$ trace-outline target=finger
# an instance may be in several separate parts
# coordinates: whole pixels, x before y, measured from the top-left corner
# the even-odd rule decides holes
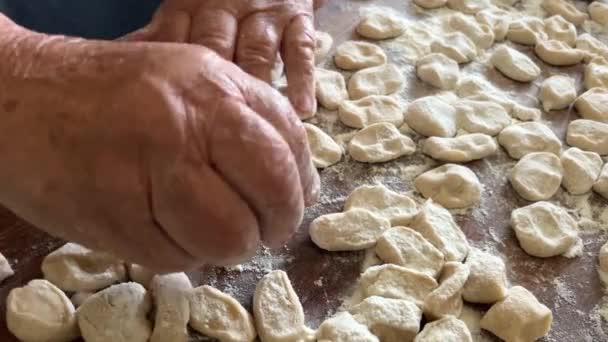
[[[192,31],[190,32],[189,43],[201,45],[213,50],[227,60],[232,61],[234,58],[234,53],[238,28],[238,22],[236,18],[233,14],[223,10],[217,9],[200,10],[197,15],[193,18],[192,25]]]
[[[301,117],[309,117],[315,110],[316,106],[314,82],[314,60],[315,32],[311,17],[303,14],[294,18],[285,31],[283,40],[282,53],[285,64],[288,87],[287,91],[289,99]]]
[[[277,27],[275,22],[264,14],[260,13],[251,15],[244,20],[239,28],[239,34],[237,43],[236,60],[237,64],[246,72],[270,84],[273,68],[279,48],[281,38],[279,33],[283,30]]]
[[[188,41],[191,23],[191,18],[189,14],[184,11],[165,8],[160,8],[154,16],[150,24],[138,30],[117,39],[121,41],[143,41],[166,42],[174,42],[183,43]]]

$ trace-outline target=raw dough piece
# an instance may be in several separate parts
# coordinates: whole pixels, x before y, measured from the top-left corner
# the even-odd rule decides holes
[[[376,253],[384,262],[405,267],[436,278],[439,274],[444,264],[444,258],[443,254],[419,233],[409,228],[403,227],[395,227],[386,231],[378,240],[376,247]]]
[[[381,185],[364,185],[357,188],[348,196],[345,203],[344,210],[348,211],[355,208],[365,209],[380,217],[387,219],[393,226],[400,225],[406,225],[411,222],[418,212],[417,205],[410,197],[395,192],[380,184]]]
[[[428,96],[416,100],[409,105],[406,111],[405,117],[405,121],[411,129],[422,135],[427,136],[452,137],[456,135],[457,130],[456,111],[454,107],[447,103],[437,96]]]
[[[454,106],[458,120],[458,127],[470,133],[481,133],[493,136],[498,134],[511,123],[511,118],[505,109],[498,104],[487,101],[477,101],[464,99],[457,102]]]
[[[608,124],[590,120],[580,119],[571,122],[568,127],[567,134],[567,143],[572,146],[577,147],[583,150],[595,152],[601,155],[608,155]]]
[[[474,248],[470,250],[465,263],[470,269],[470,274],[464,286],[462,295],[464,300],[471,303],[492,304],[506,297],[508,286],[506,275],[506,267],[504,262],[501,258]]]
[[[506,127],[499,135],[498,140],[499,144],[505,148],[510,156],[515,159],[519,159],[528,154],[534,152],[549,152],[559,156],[561,148],[561,142],[549,127],[543,124],[536,122],[525,122]]]
[[[405,24],[404,20],[389,12],[388,13],[378,12],[373,12],[364,17],[356,28],[357,33],[366,38],[380,40],[397,37],[403,34],[405,30]]]
[[[511,21],[507,34],[507,39],[515,43],[526,45],[536,45],[537,42],[548,39],[545,29],[545,22],[536,17],[524,17]]]
[[[444,208],[436,204],[431,200],[427,200],[412,224],[412,228],[417,231],[439,250],[443,253],[446,261],[463,261],[466,257],[469,250],[469,246],[466,237],[454,220],[450,212]]]
[[[522,121],[537,121],[541,119],[542,113],[540,109],[529,107],[523,106],[515,103],[511,112],[512,116]]]
[[[336,66],[345,70],[357,70],[382,65],[386,63],[387,57],[383,50],[377,45],[360,41],[346,41],[337,47],[334,59]]]
[[[349,96],[353,99],[359,99],[371,95],[389,95],[400,90],[404,82],[404,78],[399,68],[392,64],[387,64],[380,66],[366,69],[356,72],[350,79],[348,85]]]
[[[472,61],[477,55],[477,50],[475,44],[464,34],[460,32],[453,32],[442,35],[440,38],[433,40],[430,46],[433,53],[441,53],[461,64]]]
[[[559,15],[563,17],[563,18],[577,26],[582,24],[586,20],[588,19],[588,15],[580,11],[572,4],[565,0],[543,0],[541,6],[551,15]]]
[[[604,285],[604,286],[608,286],[608,242],[601,247],[601,248],[598,255],[599,263],[598,271],[600,278],[600,279]]]
[[[490,60],[494,67],[507,77],[513,80],[521,82],[530,82],[536,79],[540,74],[541,70],[529,57],[520,52],[505,45],[503,45],[495,50]]]
[[[587,9],[592,20],[596,22],[604,25],[608,25],[608,4],[602,1],[595,1],[589,5]]]
[[[401,299],[394,299],[375,296],[367,298],[362,302],[349,310],[356,321],[368,327],[371,332],[384,342],[393,342],[412,341],[415,336],[419,331],[422,317],[422,311],[417,305],[410,301]]]
[[[426,9],[434,9],[445,6],[447,4],[447,0],[413,0],[414,3],[419,6]]]
[[[356,321],[354,317],[349,312],[341,312],[324,321],[319,327],[316,336],[316,341],[327,342],[379,342],[378,338],[372,334],[366,326]]]
[[[315,81],[316,97],[320,105],[330,110],[336,110],[343,101],[348,100],[348,94],[344,77],[338,72],[319,68],[315,68]]]
[[[426,324],[422,331],[414,340],[414,342],[473,342],[471,334],[468,328],[464,322],[454,317],[447,317],[440,320]]]
[[[202,286],[193,290],[190,302],[190,313],[191,311],[190,324],[193,329],[205,335],[219,340],[223,342],[249,342],[254,340],[257,335],[253,318],[245,308],[236,300],[232,297],[210,286]]]
[[[422,152],[437,160],[453,163],[463,163],[484,158],[495,154],[498,148],[496,143],[493,138],[488,135],[478,133],[462,135],[454,138],[430,137],[424,143]]]
[[[546,34],[547,32],[548,39],[560,41],[567,44],[573,48],[576,44],[577,36],[577,32],[576,28],[573,24],[569,22],[559,15],[555,15],[548,18],[544,19]]]
[[[489,8],[481,11],[476,14],[476,19],[480,24],[484,24],[492,28],[494,35],[495,41],[503,41],[506,37],[511,21],[509,13],[501,9],[495,8]]]
[[[153,278],[156,274],[150,270],[138,264],[129,263],[131,264],[127,264],[127,268],[130,281],[136,282],[148,289],[151,282]]]
[[[262,342],[292,342],[307,341],[307,335],[312,335],[309,328],[306,327],[303,309],[298,297],[293,288],[287,274],[283,271],[279,270],[275,270],[265,275],[257,284],[253,299],[253,310],[258,333]]]
[[[447,6],[452,9],[458,11],[468,14],[474,14],[486,8],[490,7],[490,0],[447,0]]]
[[[572,147],[561,154],[561,161],[564,172],[562,184],[567,191],[574,195],[579,195],[587,193],[591,191],[593,186],[600,174],[603,165],[603,161],[599,154],[592,152],[583,151],[576,147]]]
[[[21,341],[30,342],[69,342],[79,337],[75,308],[63,292],[51,283],[45,280],[32,280],[26,286],[11,290],[6,301],[6,322],[8,330]]]
[[[535,52],[542,61],[555,66],[568,66],[577,64],[581,62],[585,56],[583,52],[579,50],[571,48],[569,45],[564,42],[556,40],[549,40],[545,41],[540,41],[535,47]]]
[[[340,104],[338,111],[338,116],[341,122],[349,127],[358,128],[363,128],[376,123],[383,122],[391,123],[396,126],[401,126],[404,119],[404,108],[395,98],[381,95],[371,95],[358,100],[344,101]]]
[[[316,64],[318,64],[323,61],[324,61],[327,56],[333,45],[333,40],[332,36],[328,33],[320,31],[316,31],[315,34],[316,39],[315,42],[315,47],[314,51],[315,59]]]
[[[547,335],[550,330],[553,319],[551,310],[539,302],[534,295],[524,288],[520,286],[516,286],[510,289],[505,299],[493,305],[480,322],[481,328],[489,331],[504,340],[516,342],[535,341],[540,338]]]
[[[155,276],[151,283],[151,289],[154,299],[156,311],[155,326],[149,342],[163,342],[167,341],[176,342],[188,342],[188,323],[190,319],[190,303],[189,301],[192,289],[192,285],[188,277],[185,273],[170,273],[172,274],[159,275]]]
[[[3,254],[1,252],[0,254],[0,283],[1,283],[5,280],[15,274],[10,264]]]
[[[324,215],[317,218],[310,223],[309,233],[312,240],[318,247],[330,251],[346,251],[367,249],[374,246],[384,231],[390,228],[390,222],[386,219],[375,215],[368,211],[363,209],[356,208],[342,213],[336,213]]]
[[[605,198],[608,199],[608,164],[606,164],[603,168],[598,179],[594,185],[593,190]]]
[[[74,306],[76,308],[80,307],[85,301],[95,294],[96,293],[90,292],[76,292],[70,299],[70,300]]]
[[[597,87],[589,90],[582,94],[573,104],[582,118],[592,120],[608,123],[608,88],[603,88]]]
[[[459,13],[449,16],[449,25],[453,30],[462,32],[464,34],[480,49],[488,49],[493,45],[495,38],[493,29],[489,25],[481,24],[472,17]]]
[[[462,297],[463,287],[469,276],[470,271],[468,266],[459,262],[449,262],[444,265],[439,282],[439,286],[426,297],[424,307],[424,311],[425,317],[432,319],[440,319],[449,316],[453,316],[457,317],[462,313],[463,301]]]
[[[421,80],[433,86],[443,90],[449,90],[454,88],[457,86],[459,78],[459,67],[457,62],[440,53],[432,53],[420,59],[416,62],[417,74]]]
[[[586,66],[584,74],[584,84],[587,89],[591,89],[595,87],[601,87],[608,88],[608,61],[605,59],[600,57],[596,57]]]
[[[452,209],[463,208],[479,203],[481,196],[482,186],[477,176],[467,167],[455,164],[446,164],[422,174],[416,178],[414,183],[416,188],[425,198],[429,198],[446,208]]]
[[[147,319],[147,315],[152,306],[151,300],[144,287],[136,283],[131,282],[115,285],[95,294],[82,304],[78,311],[78,323],[84,340],[88,342],[148,342],[151,334],[151,324]]]
[[[520,196],[529,201],[538,201],[550,199],[558,190],[562,181],[563,170],[561,164],[560,159],[554,154],[546,152],[536,152],[525,155],[514,167],[509,175],[509,179],[513,187]]]
[[[343,151],[341,147],[328,135],[319,128],[311,124],[303,123],[307,136],[314,166],[317,168],[326,168],[340,161],[342,157]]]
[[[416,144],[408,137],[400,133],[398,129],[393,125],[389,123],[376,123],[365,128],[360,131],[353,137],[348,146],[349,153],[354,160],[361,162],[373,163],[384,162],[399,158],[401,156],[413,154],[416,149]]]
[[[608,58],[608,46],[594,37],[590,33],[585,33],[578,36],[576,43],[576,48],[585,52],[586,53],[585,62],[589,62],[596,57],[603,57]]]
[[[99,252],[92,251],[84,247],[74,243],[68,243],[48,255],[42,262],[42,269],[45,279],[50,281],[64,291],[95,291],[126,280],[126,269],[123,262],[108,254]]]
[[[556,75],[545,79],[542,84],[540,94],[540,99],[543,105],[543,109],[547,111],[565,109],[569,107],[576,99],[577,95],[574,80],[567,76],[560,75]]]

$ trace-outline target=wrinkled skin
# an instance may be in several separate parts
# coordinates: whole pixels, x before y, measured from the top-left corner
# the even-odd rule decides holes
[[[28,221],[54,235],[163,271],[191,269],[204,263],[230,264],[239,262],[253,254],[261,241],[272,246],[280,246],[291,236],[301,221],[305,204],[315,202],[320,181],[311,163],[304,130],[289,101],[263,82],[252,77],[207,48],[193,45],[138,42],[109,42],[89,41],[34,33],[18,27],[0,14],[0,181],[0,203]]]

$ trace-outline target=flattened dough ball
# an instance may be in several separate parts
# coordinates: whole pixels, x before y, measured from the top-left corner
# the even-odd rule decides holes
[[[464,33],[480,49],[488,49],[493,45],[495,38],[493,30],[489,25],[481,24],[472,17],[460,13],[456,13],[449,16],[448,21],[451,28],[457,31]]]
[[[481,133],[493,136],[498,134],[512,122],[511,118],[505,109],[498,104],[488,101],[479,101],[464,99],[453,104],[456,111],[458,127],[470,133]]]
[[[512,21],[507,32],[507,39],[515,43],[526,45],[534,45],[538,42],[547,39],[547,34],[545,30],[545,22],[536,17],[528,16],[530,17],[523,17]]]
[[[417,74],[420,79],[429,84],[437,88],[444,90],[449,90],[454,88],[457,86],[459,78],[459,68],[458,63],[443,54],[437,53],[432,53],[420,59],[416,62]]]
[[[452,316],[451,316],[429,323],[427,323],[422,331],[414,340],[414,342],[473,342],[471,334],[466,324],[462,321]]]
[[[472,248],[467,257],[465,264],[469,266],[470,272],[469,276],[463,288],[463,299],[470,303],[492,304],[504,298],[507,294],[508,284],[506,274],[506,267],[504,261],[500,258],[496,256],[482,251],[478,249]]]
[[[555,110],[559,110],[567,108],[576,100],[577,94],[574,82],[574,80],[567,76],[560,75],[556,75],[546,79],[541,85],[540,99],[543,105],[543,109],[546,111]]]
[[[583,151],[576,147],[572,147],[561,154],[561,161],[564,172],[562,186],[570,193],[574,195],[580,195],[591,191],[594,184],[598,178],[602,169],[603,161],[599,154],[587,151]]]
[[[380,40],[392,38],[402,35],[405,30],[405,21],[392,13],[374,12],[363,17],[356,29],[357,33],[366,38]]]
[[[354,317],[349,312],[341,312],[324,321],[319,327],[316,336],[316,341],[347,342],[355,341],[358,342],[379,342],[379,340],[376,336],[372,334],[366,326],[356,321]]]
[[[422,315],[422,310],[412,302],[407,300],[386,298],[377,296],[371,296],[349,310],[356,321],[368,327],[371,332],[384,342],[392,342],[411,341],[419,331]]]
[[[608,199],[608,164],[606,164],[603,168],[598,179],[594,185],[593,190],[605,198]]]
[[[588,151],[595,152],[601,155],[608,155],[608,124],[590,120],[580,119],[571,122],[568,127],[567,134],[567,143],[572,146],[577,147],[583,150]]]
[[[545,28],[547,35],[550,40],[555,40],[563,42],[573,47],[576,45],[577,35],[577,30],[575,26],[571,23],[566,20],[560,15],[555,15],[545,19],[544,18]]]
[[[407,108],[405,116],[405,121],[407,125],[419,134],[427,136],[452,137],[456,135],[457,129],[457,120],[455,108],[437,96],[427,96],[413,101]]]
[[[156,311],[155,325],[149,342],[163,342],[167,341],[176,342],[188,342],[188,323],[190,319],[190,304],[189,300],[191,295],[192,285],[188,277],[185,273],[170,273],[172,274],[156,275],[151,282],[151,288],[155,303]]]
[[[504,10],[496,8],[487,8],[475,14],[476,19],[480,24],[484,24],[488,26],[492,29],[494,33],[494,37],[496,41],[503,41],[506,37],[511,21],[509,13]]]
[[[356,100],[351,100],[343,101],[339,107],[338,112],[338,116],[341,122],[349,127],[358,128],[364,128],[370,125],[381,122],[388,122],[398,127],[403,123],[404,117],[404,107],[394,98],[389,96],[377,95],[372,95]]]
[[[410,223],[416,215],[418,211],[417,204],[409,197],[395,192],[380,184],[381,185],[364,185],[357,188],[348,196],[345,203],[344,210],[348,211],[355,208],[365,209],[380,217],[384,218],[390,221],[392,226],[401,225],[406,225]]]
[[[464,163],[475,160],[481,159],[496,154],[498,146],[492,137],[488,135],[479,133],[462,135],[454,138],[430,137],[424,143],[422,152],[437,160],[452,163]]]
[[[460,64],[472,61],[477,55],[477,49],[474,43],[464,34],[460,32],[450,32],[452,33],[447,33],[432,41],[431,46],[431,51],[434,53],[441,53],[454,60]]]
[[[416,188],[425,198],[429,198],[443,206],[450,209],[463,208],[479,203],[481,196],[482,186],[477,176],[467,167],[455,164],[446,164],[424,173],[417,177],[414,183]]]
[[[335,64],[340,68],[346,70],[357,70],[381,65],[386,63],[387,59],[386,55],[382,49],[377,45],[360,41],[347,41],[338,46],[334,58]]]
[[[568,66],[577,64],[581,62],[585,56],[582,51],[572,48],[567,43],[557,40],[547,40],[538,42],[535,47],[535,52],[539,58],[550,65],[559,66]]]
[[[577,26],[582,24],[588,18],[587,14],[580,11],[572,4],[565,0],[542,0],[541,6],[551,15],[559,15],[570,22]]]
[[[315,81],[316,97],[322,107],[332,110],[336,110],[343,101],[348,100],[348,94],[344,77],[338,72],[319,68],[315,68]]]
[[[601,87],[608,88],[608,61],[600,56],[596,58],[592,59],[590,63],[586,66],[584,74],[584,84],[587,89],[591,89],[595,87]]]
[[[318,64],[323,61],[324,61],[327,56],[333,45],[333,40],[332,36],[328,33],[320,31],[315,31],[315,47],[314,51],[315,59],[316,64]]]
[[[540,76],[541,69],[527,56],[520,52],[505,45],[503,45],[495,50],[490,60],[494,67],[507,77],[513,80],[521,82],[531,82]]]
[[[595,1],[587,7],[590,16],[592,20],[604,25],[608,25],[608,4],[602,1]]]
[[[558,190],[562,181],[563,171],[560,160],[556,155],[545,152],[536,152],[525,155],[514,167],[511,171],[509,178],[510,182],[517,193],[526,200],[533,201],[549,200]]]
[[[589,90],[584,93],[575,100],[574,105],[580,116],[585,119],[593,120],[605,123],[608,123],[608,88],[603,88],[597,87]]]
[[[561,142],[549,127],[543,124],[536,122],[526,122],[513,125],[506,128],[499,134],[498,141],[501,146],[505,148],[510,156],[515,159],[519,159],[530,153],[537,152],[547,152],[559,155],[561,148]]]
[[[388,64],[375,67],[369,68],[356,72],[350,79],[348,83],[348,91],[351,99],[359,99],[371,95],[390,95],[400,90],[404,82],[404,78],[399,68],[392,64]]]
[[[413,154],[416,149],[415,143],[408,137],[400,133],[398,129],[393,125],[389,123],[376,123],[365,128],[357,133],[351,140],[348,146],[349,153],[353,159],[360,162],[373,163],[386,162],[407,155]]]
[[[432,319],[438,319],[450,316],[459,317],[462,311],[463,303],[462,295],[463,287],[466,282],[470,272],[469,266],[458,262],[449,262],[444,265],[441,275],[438,287],[434,290],[425,298],[424,309],[425,317]]]
[[[342,147],[335,142],[330,136],[317,127],[307,123],[303,123],[307,135],[313,163],[316,168],[325,168],[337,163],[341,160],[343,152]]]

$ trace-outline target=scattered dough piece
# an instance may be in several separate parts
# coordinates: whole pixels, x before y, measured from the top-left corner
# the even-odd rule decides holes
[[[346,251],[367,249],[374,246],[384,231],[390,228],[390,223],[387,219],[377,216],[366,210],[357,208],[341,213],[336,213],[324,215],[317,218],[310,223],[309,233],[312,240],[318,247],[330,251]]]
[[[476,14],[476,19],[480,24],[484,24],[492,28],[494,35],[495,41],[503,41],[506,37],[511,21],[509,13],[501,9],[495,8],[488,8],[481,11]]]
[[[404,78],[399,68],[392,64],[387,64],[380,66],[366,69],[356,72],[350,79],[348,85],[349,96],[353,99],[359,99],[371,95],[389,95],[400,90],[404,82]]]
[[[346,41],[337,47],[334,58],[336,66],[345,70],[357,70],[382,65],[386,63],[387,57],[383,50],[377,45],[360,41]]]
[[[463,299],[471,303],[492,304],[504,298],[507,293],[508,285],[506,275],[506,267],[504,262],[501,258],[474,248],[473,247],[470,251],[465,264],[469,266],[470,270],[469,276],[463,288]]]
[[[264,276],[257,284],[253,299],[253,310],[258,333],[262,342],[306,341],[306,336],[312,334],[305,324],[305,318],[302,306],[297,295],[292,286],[287,274],[283,271],[279,270],[275,270]]]
[[[541,6],[551,15],[559,15],[563,17],[563,18],[577,26],[582,24],[586,20],[588,19],[588,15],[580,11],[572,4],[565,0],[543,0]]]
[[[496,154],[498,148],[496,143],[492,137],[485,134],[476,133],[463,135],[453,138],[432,137],[427,139],[424,143],[422,152],[437,160],[453,163],[465,163],[470,161],[477,160]]]
[[[365,209],[380,217],[387,219],[393,226],[400,225],[406,225],[411,222],[418,212],[417,205],[410,197],[400,194],[389,189],[383,185],[364,185],[355,189],[348,197],[345,203],[344,210],[348,211],[355,208]]]
[[[580,119],[571,122],[568,127],[567,134],[567,143],[572,146],[577,147],[583,150],[595,152],[601,155],[608,155],[608,124],[590,120]]]
[[[606,286],[608,285],[608,242],[601,247],[601,248],[598,255],[599,263],[598,271],[600,278],[605,287]]]
[[[86,300],[95,294],[96,293],[90,292],[76,292],[70,299],[70,300],[74,306],[76,308],[80,307]]]
[[[531,17],[526,17],[520,18],[511,22],[507,33],[507,39],[515,43],[526,45],[536,45],[537,42],[548,39],[545,29],[545,22],[538,18],[529,16]]]
[[[472,17],[460,13],[456,13],[449,16],[449,24],[452,29],[456,31],[459,31],[466,35],[475,45],[481,49],[488,49],[493,45],[495,38],[494,31],[489,25],[481,24]]]
[[[341,342],[379,342],[379,340],[376,336],[372,334],[366,326],[356,321],[354,317],[349,312],[341,312],[324,321],[319,327],[316,336],[316,341]]]
[[[147,342],[151,334],[151,324],[147,319],[147,315],[152,306],[151,300],[144,287],[139,284],[131,282],[112,286],[92,296],[78,308],[78,323],[84,340],[88,342]]]
[[[565,43],[573,47],[576,45],[577,35],[577,30],[575,26],[571,23],[566,20],[560,15],[555,15],[548,18],[544,19],[546,34],[547,32],[548,39],[560,41]]]
[[[128,273],[130,281],[136,282],[148,289],[151,282],[153,278],[156,274],[150,270],[143,266],[136,264],[131,263],[127,265]]]
[[[468,14],[474,14],[482,10],[491,6],[490,1],[488,0],[447,0],[448,7],[454,10],[462,12]]]
[[[608,164],[606,164],[603,168],[601,173],[593,187],[593,190],[605,198],[608,199]]]
[[[205,335],[222,341],[231,342],[249,342],[254,340],[257,335],[253,318],[245,308],[236,300],[232,297],[210,286],[202,286],[193,290],[190,301],[190,310],[191,314],[190,323],[193,329]]]
[[[608,46],[594,37],[590,33],[585,33],[578,36],[576,43],[576,48],[585,52],[586,53],[585,62],[589,62],[596,57],[603,57],[608,58]]]
[[[405,121],[411,129],[422,135],[427,136],[452,137],[456,135],[457,130],[456,111],[454,107],[447,103],[437,96],[428,96],[416,100],[409,105],[406,111],[405,117]]]
[[[404,120],[404,108],[395,98],[381,95],[371,95],[358,100],[344,101],[339,105],[338,115],[341,122],[349,127],[358,128],[363,128],[376,123],[383,122],[391,123],[396,126],[401,126]]]
[[[511,115],[518,119],[522,121],[537,121],[541,119],[542,113],[540,109],[524,106],[518,104],[514,104],[513,109],[512,107]]]
[[[513,187],[520,196],[529,201],[538,201],[550,199],[558,190],[562,181],[562,177],[563,171],[560,160],[555,154],[544,152],[535,152],[524,155],[514,167],[509,175],[509,179]]]
[[[576,147],[572,147],[561,154],[561,161],[564,172],[562,184],[567,191],[574,195],[580,195],[591,191],[593,186],[600,174],[603,165],[603,161],[599,154],[593,152],[583,151]]]
[[[553,319],[553,315],[549,308],[539,302],[534,295],[524,288],[520,286],[516,286],[510,289],[506,298],[492,306],[489,311],[485,314],[480,323],[482,328],[491,332],[495,335],[506,341],[535,341],[549,333]]]
[[[317,127],[311,124],[303,123],[307,136],[314,166],[318,168],[326,168],[340,161],[342,157],[343,151],[341,147],[327,134]]]
[[[540,94],[540,99],[543,105],[543,109],[546,111],[557,110],[568,108],[576,99],[577,95],[574,80],[568,76],[560,75],[556,75],[545,79],[542,84]]]
[[[190,319],[190,304],[189,300],[191,293],[192,285],[188,277],[185,273],[171,273],[173,274],[158,275],[154,277],[151,283],[151,290],[154,298],[156,311],[155,326],[149,342],[163,342],[167,341],[176,342],[188,342],[188,323]]]
[[[356,28],[357,33],[366,38],[380,40],[392,38],[402,35],[405,30],[405,21],[392,13],[374,12],[364,17]]]
[[[540,74],[541,70],[529,57],[520,52],[505,45],[503,45],[496,49],[491,58],[492,65],[504,75],[513,80],[521,82],[530,82],[536,79]]]
[[[358,132],[351,140],[348,146],[349,153],[354,160],[361,162],[374,163],[390,161],[405,155],[409,155],[415,152],[416,146],[412,139],[400,133],[398,129],[393,125],[389,123],[376,123],[365,128]]]
[[[601,87],[608,88],[608,61],[603,58],[599,57],[591,60],[591,62],[586,66],[584,74],[584,84],[587,89],[591,89],[595,87]]]
[[[582,118],[592,120],[608,123],[608,88],[603,88],[597,87],[589,90],[582,94],[573,104]]]
[[[412,228],[417,231],[443,253],[446,261],[461,261],[465,259],[469,250],[469,246],[466,237],[454,220],[450,212],[446,209],[436,204],[431,200],[427,200],[412,224]]]
[[[471,334],[468,328],[464,322],[454,317],[450,316],[440,320],[426,324],[422,331],[414,340],[414,342],[473,342]]]
[[[536,122],[525,122],[509,126],[500,133],[498,139],[499,144],[505,148],[510,156],[515,159],[519,159],[528,154],[534,152],[548,152],[559,155],[561,148],[561,142],[549,127],[543,124]]]
[[[413,0],[414,3],[419,6],[426,9],[434,9],[445,6],[447,4],[447,0]]]
[[[409,228],[403,227],[395,227],[386,231],[378,240],[376,247],[376,253],[384,262],[405,267],[436,278],[439,274],[444,264],[444,258],[443,254],[419,233]]]
[[[469,276],[470,271],[468,266],[459,262],[449,262],[445,264],[440,277],[439,286],[426,297],[424,307],[424,311],[425,317],[432,319],[438,319],[450,316],[454,316],[458,317],[462,312],[463,302],[462,295],[463,287]]]
[[[477,55],[477,50],[474,43],[464,34],[460,32],[453,32],[442,35],[440,38],[435,39],[431,44],[431,51],[434,53],[441,53],[461,64],[472,61]]]
[[[464,99],[459,101],[454,105],[456,112],[459,127],[470,133],[481,133],[493,136],[498,134],[511,123],[511,118],[505,109],[498,104],[487,101],[477,101]]]
[[[595,1],[589,5],[587,9],[592,20],[604,25],[608,25],[608,4],[604,2],[600,1]]]
[[[74,243],[68,243],[50,254],[42,261],[42,269],[45,279],[50,281],[64,291],[95,291],[126,280],[126,269],[123,262],[108,254],[99,252],[92,251],[84,247]]]
[[[2,253],[0,253],[0,283],[2,282],[13,275],[14,275],[14,272],[9,262],[8,261]]]
[[[535,52],[542,61],[555,66],[568,66],[577,64],[581,62],[585,56],[583,52],[579,50],[571,48],[567,43],[556,40],[549,40],[545,41],[540,41],[535,47]]]
[[[45,280],[32,280],[26,286],[11,290],[6,301],[6,321],[8,330],[20,340],[28,342],[44,342],[48,341],[61,342],[69,342],[79,337],[75,308],[63,292],[51,283]]]
[[[384,342],[391,342],[412,341],[416,334],[419,332],[422,313],[421,309],[415,304],[407,300],[386,298],[377,296],[373,296],[367,298],[362,302],[349,310],[356,321],[368,327],[371,332]]]
[[[452,209],[463,208],[479,203],[481,196],[482,186],[477,176],[467,167],[455,164],[446,164],[422,174],[416,178],[414,183],[416,188],[425,198],[429,198],[446,208]]]
[[[411,301],[420,307],[422,307],[425,297],[430,293],[438,286],[435,279],[425,274],[400,266],[388,264],[368,268],[361,276],[359,286],[365,298],[372,296],[378,296],[396,299],[402,299]]]
[[[334,71],[318,68],[315,69],[315,82],[316,96],[321,106],[330,110],[336,110],[343,101],[348,100],[348,94],[344,78],[341,73]]]
[[[315,59],[316,64],[318,64],[323,61],[324,61],[327,56],[333,45],[333,40],[332,36],[328,33],[320,31],[316,31],[315,34],[316,39],[315,42],[315,47],[314,51]]]
[[[441,53],[432,53],[420,59],[416,62],[417,74],[420,79],[433,86],[445,90],[449,90],[454,88],[457,86],[459,78],[459,67],[457,62]]]

